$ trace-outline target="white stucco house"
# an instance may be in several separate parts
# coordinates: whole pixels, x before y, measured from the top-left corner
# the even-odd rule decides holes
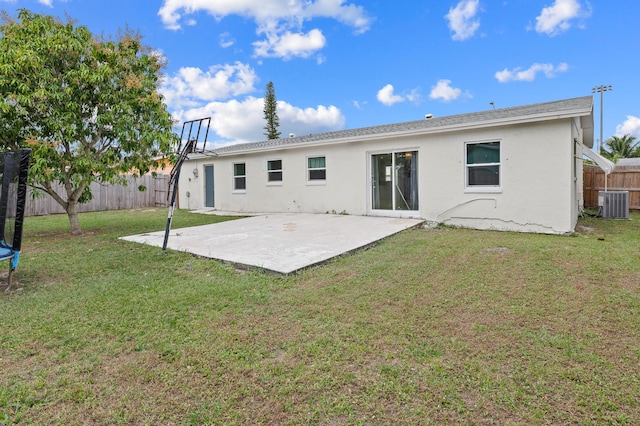
[[[583,203],[582,190],[583,149],[593,146],[593,101],[591,96],[400,123],[227,146],[214,151],[190,154],[182,167],[179,188],[180,207],[190,209],[212,209],[237,212],[301,212],[421,218],[428,221],[473,228],[559,234],[573,232]]]

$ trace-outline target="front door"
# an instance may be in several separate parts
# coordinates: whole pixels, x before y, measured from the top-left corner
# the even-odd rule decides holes
[[[373,210],[408,211],[415,211],[419,210],[418,197],[418,151],[407,151],[405,152],[394,152],[371,155],[371,205]]]
[[[214,195],[214,165],[207,165],[204,167],[205,175],[205,207],[210,208],[215,208]]]

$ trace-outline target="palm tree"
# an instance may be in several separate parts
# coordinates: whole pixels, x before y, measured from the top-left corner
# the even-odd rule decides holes
[[[622,158],[627,158],[640,157],[640,149],[639,140],[638,142],[634,136],[627,134],[623,136],[613,136],[605,142],[606,148],[601,146],[600,154],[609,159],[615,162]]]

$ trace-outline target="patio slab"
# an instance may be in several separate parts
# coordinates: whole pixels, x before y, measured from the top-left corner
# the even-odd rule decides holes
[[[243,267],[258,268],[282,274],[290,274],[302,269],[325,262],[332,258],[367,246],[381,239],[406,229],[418,226],[423,220],[412,219],[347,215],[287,213],[283,214],[267,214],[195,227],[172,229],[169,236],[167,248],[186,252],[203,257],[220,260]],[[155,232],[123,237],[123,240],[162,247],[165,231]]]

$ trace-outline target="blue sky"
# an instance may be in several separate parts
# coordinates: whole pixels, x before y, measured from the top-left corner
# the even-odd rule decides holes
[[[263,97],[267,82],[274,82],[282,135],[305,134],[422,119],[426,113],[441,116],[492,109],[491,101],[498,108],[590,95],[594,86],[611,85],[614,89],[604,94],[604,140],[615,134],[632,134],[640,139],[640,107],[638,85],[640,57],[636,51],[640,41],[637,19],[640,14],[640,2],[593,0],[422,0],[0,0],[0,8],[13,15],[21,8],[64,18],[66,13],[96,34],[113,35],[126,26],[140,31],[146,43],[169,61],[162,89],[171,113],[180,121],[212,116],[210,140],[218,144],[264,140]],[[595,139],[599,138],[600,94],[595,94]]]

